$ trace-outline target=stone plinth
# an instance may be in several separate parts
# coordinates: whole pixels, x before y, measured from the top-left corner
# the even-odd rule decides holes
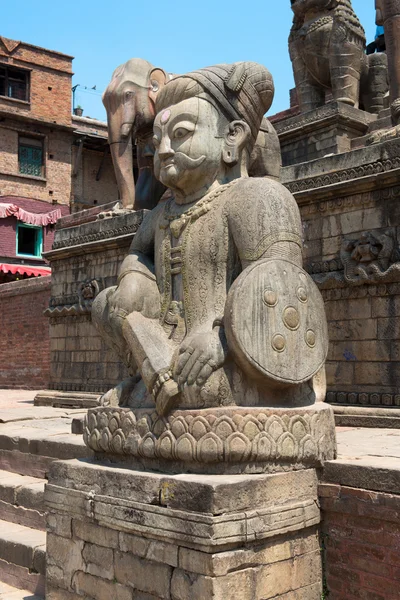
[[[367,131],[370,123],[376,120],[377,116],[341,103],[331,102],[320,108],[274,123],[274,127],[278,133],[281,147],[283,167],[322,158],[327,155],[348,152],[351,148],[351,140],[363,136]]]
[[[52,283],[50,304],[45,314],[50,318],[50,390],[38,395],[36,401],[37,405],[88,407],[96,405],[99,395],[115,385],[126,376],[125,369],[114,352],[106,347],[91,321],[91,304],[96,295],[104,288],[115,285],[119,267],[143,218],[143,211],[116,214],[107,218],[98,218],[99,208],[69,216],[58,223],[52,251],[45,254],[52,268]]]
[[[64,461],[53,464],[45,494],[48,512],[47,573],[46,600],[75,600],[83,595],[99,600],[142,598],[148,600],[204,600],[210,598],[217,600],[265,600],[269,599],[294,600],[320,600],[322,591],[321,559],[318,535],[320,512],[317,500],[317,477],[314,469],[271,475],[242,475],[228,476],[182,475],[172,476],[128,470],[94,462]]]
[[[321,467],[325,461],[336,457],[335,425],[332,407],[319,403],[311,407],[297,408],[235,407],[230,408],[189,410],[174,410],[166,417],[160,417],[154,410],[101,407],[89,410],[84,431],[85,442],[100,458],[126,462],[138,468],[148,468],[173,473],[189,472],[200,473],[257,473]]]

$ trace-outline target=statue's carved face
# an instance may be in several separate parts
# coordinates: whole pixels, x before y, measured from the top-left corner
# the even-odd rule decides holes
[[[154,124],[154,143],[156,151],[154,158],[154,171],[157,178],[165,185],[185,196],[195,193],[203,188],[208,188],[217,179],[222,163],[222,150],[224,143],[223,135],[219,134],[227,126],[227,121],[207,100],[196,98],[190,98],[163,110],[157,115]]]

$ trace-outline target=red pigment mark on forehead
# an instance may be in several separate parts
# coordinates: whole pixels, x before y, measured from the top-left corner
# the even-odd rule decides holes
[[[161,121],[163,124],[167,123],[171,115],[171,111],[170,110],[166,110],[162,113],[161,117]]]

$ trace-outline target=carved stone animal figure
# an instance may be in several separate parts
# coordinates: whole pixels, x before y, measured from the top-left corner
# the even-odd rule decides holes
[[[110,83],[103,94],[103,102],[107,112],[109,142],[122,206],[126,208],[154,208],[166,188],[154,178],[151,141],[152,135],[152,127],[155,115],[155,102],[158,92],[170,77],[161,69],[155,68],[146,60],[134,58],[119,66],[114,72]],[[139,173],[135,188],[133,169],[133,146],[137,143],[137,156]]]
[[[366,40],[364,31],[352,7],[351,0],[291,0],[294,19],[289,39],[289,49],[300,108],[303,113],[324,105],[326,92],[331,90],[334,101],[345,103],[358,108],[360,105],[371,112],[377,112],[384,107],[384,97],[388,90],[386,54],[379,54],[368,57],[364,54]]]
[[[150,209],[154,208],[167,188],[154,177],[153,164],[154,148],[152,140],[152,130],[155,114],[155,103],[158,93],[173,76],[143,60],[134,58],[117,68],[113,74],[111,81],[104,93],[103,100],[107,113],[109,139],[114,167],[121,201],[123,208]],[[249,170],[250,176],[266,176],[279,181],[281,161],[279,140],[276,131],[267,119],[263,119],[251,159]],[[133,148],[136,144],[138,167],[138,175],[135,186],[133,164]]]

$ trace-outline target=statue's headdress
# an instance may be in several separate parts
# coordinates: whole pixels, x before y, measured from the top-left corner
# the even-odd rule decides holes
[[[230,121],[237,120],[243,120],[249,125],[254,142],[256,140],[263,116],[271,106],[274,94],[274,86],[271,74],[264,66],[254,62],[240,62],[229,65],[222,64],[204,68],[187,74],[178,76],[169,81],[160,92],[157,98],[156,107],[157,112],[172,105],[189,98],[196,97],[202,98],[212,103],[217,109],[221,110]]]

